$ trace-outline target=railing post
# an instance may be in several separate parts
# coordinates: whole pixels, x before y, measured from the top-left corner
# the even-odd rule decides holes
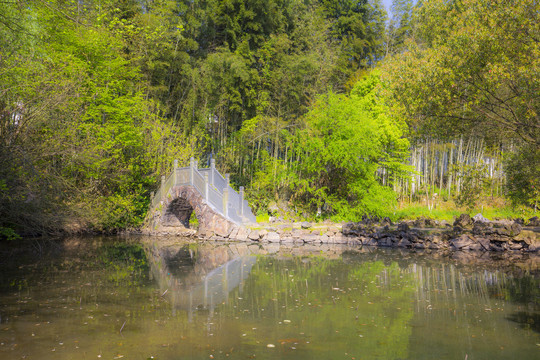
[[[239,188],[239,204],[240,216],[243,216],[244,212],[243,208],[244,204],[244,188],[245,187],[241,186]]]
[[[227,186],[230,186],[230,174],[225,174],[225,179]]]
[[[195,170],[198,170],[198,160],[194,160],[194,166]]]
[[[163,174],[161,177],[161,198],[162,200],[165,196],[165,188],[164,190],[165,182],[165,177]]]
[[[192,156],[190,159],[190,184],[193,185],[194,183],[194,159]]]
[[[205,195],[204,199],[208,202],[209,202],[209,186],[208,179],[209,181],[209,176],[207,172],[204,173],[205,189]]]
[[[213,185],[215,184],[214,180],[215,164],[215,159],[211,159],[210,170],[210,184]]]
[[[228,217],[228,205],[229,191],[228,187],[227,187],[223,189],[223,213],[225,217]]]
[[[177,177],[178,161],[176,158],[173,163],[173,177],[174,181],[173,186],[176,186],[177,184]]]

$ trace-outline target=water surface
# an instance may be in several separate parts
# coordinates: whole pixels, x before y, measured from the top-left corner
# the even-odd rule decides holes
[[[540,280],[537,257],[519,256],[508,259],[501,255],[485,254],[479,257],[468,254],[413,253],[401,250],[364,249],[333,246],[293,246],[179,242],[175,239],[132,238],[83,238],[58,241],[34,241],[24,250],[4,246],[0,266],[0,359],[378,359],[540,359]]]

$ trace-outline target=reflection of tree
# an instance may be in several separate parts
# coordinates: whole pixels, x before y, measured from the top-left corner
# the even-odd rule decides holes
[[[448,359],[463,358],[467,355],[471,358],[528,358],[532,351],[537,351],[533,331],[518,331],[517,322],[524,330],[535,330],[533,323],[538,320],[538,297],[535,298],[534,287],[538,287],[538,279],[507,263],[493,261],[467,265],[444,261],[436,263],[425,261],[417,261],[406,268],[415,281],[415,317],[411,323],[412,331],[410,346],[410,357],[417,359],[424,358],[427,349],[432,349],[431,358]]]
[[[136,285],[146,281],[149,269],[145,252],[142,246],[138,244],[114,243],[114,244],[103,246],[98,249],[96,263],[105,269],[110,271],[109,280],[116,283],[125,282],[129,285]]]
[[[508,319],[519,324],[523,329],[531,329],[540,334],[540,279],[528,276],[526,277],[515,279],[507,284],[506,285],[504,293],[507,299],[526,306],[527,311],[519,311],[512,314],[508,317]]]
[[[257,326],[263,326],[251,340],[254,344],[258,341],[277,344],[284,351],[292,347],[301,348],[315,358],[334,358],[348,354],[352,357],[365,359],[388,358],[407,358],[410,329],[407,325],[413,315],[411,300],[413,296],[412,277],[404,272],[394,263],[388,266],[379,261],[371,261],[345,265],[342,260],[329,260],[322,257],[316,257],[279,259],[267,257],[259,258],[246,282],[243,295],[235,294],[231,295],[229,303],[223,311],[232,316],[247,320],[261,318],[275,321],[258,322]]]
[[[506,284],[505,289],[505,294],[507,299],[521,304],[528,304],[533,305],[536,310],[540,310],[540,280],[538,277],[526,276],[527,277],[518,278],[514,279]]]

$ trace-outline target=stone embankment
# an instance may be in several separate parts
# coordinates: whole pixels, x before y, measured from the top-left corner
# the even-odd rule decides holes
[[[505,251],[540,252],[540,220],[536,217],[532,218],[527,221],[518,220],[514,221],[505,220],[497,221],[490,221],[479,215],[472,218],[468,214],[463,214],[452,223],[422,218],[412,221],[405,221],[395,224],[387,218],[380,221],[367,219],[357,223],[351,222],[343,224],[322,224],[298,223],[273,225],[257,228],[236,228],[227,234],[199,234],[199,238],[217,241],[236,241],[253,242],[306,244],[338,244],[421,249],[448,250]]]

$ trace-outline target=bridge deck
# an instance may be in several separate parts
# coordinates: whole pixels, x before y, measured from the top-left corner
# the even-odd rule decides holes
[[[173,187],[183,185],[192,185],[212,209],[228,220],[239,225],[250,223],[255,223],[256,219],[251,210],[248,203],[244,198],[244,189],[242,186],[237,193],[230,185],[228,173],[224,178],[215,167],[215,160],[212,158],[210,168],[198,168],[197,163],[193,158],[191,158],[189,167],[178,168],[176,159],[175,161],[173,171],[166,177],[162,175],[161,186],[151,199],[151,212],[158,207],[163,199]]]

